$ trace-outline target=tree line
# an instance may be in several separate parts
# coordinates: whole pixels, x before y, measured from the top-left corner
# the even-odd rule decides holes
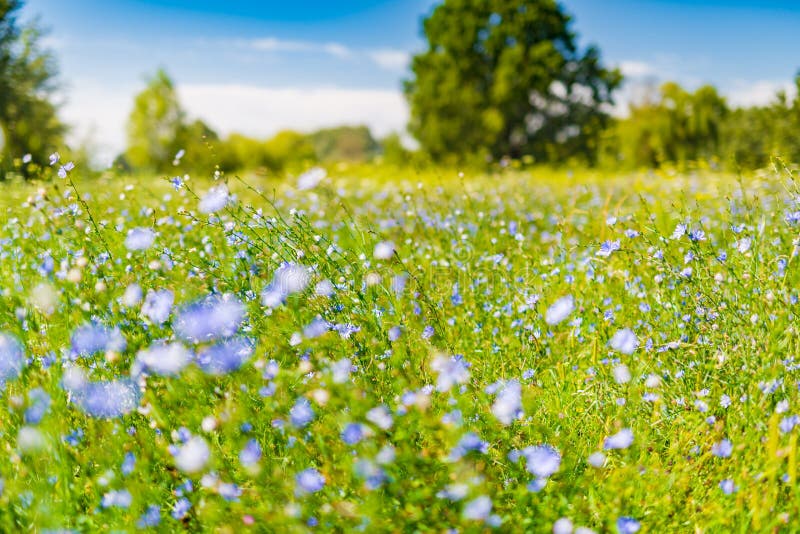
[[[606,67],[596,46],[580,47],[572,27],[572,18],[556,0],[445,0],[437,5],[421,24],[428,46],[413,58],[410,75],[403,87],[411,112],[408,129],[419,144],[413,152],[405,148],[396,134],[378,142],[365,126],[345,126],[308,133],[283,131],[268,139],[255,139],[238,133],[221,138],[209,125],[189,117],[180,104],[171,78],[161,69],[147,81],[147,87],[136,96],[128,122],[127,147],[113,164],[120,171],[172,172],[176,166],[206,172],[215,168],[226,171],[253,170],[276,173],[294,171],[312,163],[363,162],[378,158],[396,164],[493,164],[512,160],[540,164],[562,164],[630,168],[690,165],[697,161],[730,168],[759,168],[774,156],[800,163],[800,75],[796,76],[794,96],[779,92],[768,106],[732,107],[713,85],[706,85],[692,91],[670,81],[652,89],[642,99],[631,103],[625,118],[611,114],[615,96],[624,80],[619,70]],[[62,147],[67,128],[58,119],[52,96],[58,81],[54,57],[41,47],[42,31],[34,24],[20,25],[17,19],[22,0],[0,0],[0,174],[34,175],[47,163],[49,154]]]

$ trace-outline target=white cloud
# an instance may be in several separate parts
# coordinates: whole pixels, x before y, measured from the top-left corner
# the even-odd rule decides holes
[[[408,65],[410,56],[408,52],[402,50],[383,48],[372,50],[355,49],[338,42],[320,42],[296,40],[286,40],[273,37],[265,37],[246,40],[234,40],[235,45],[259,51],[278,53],[296,53],[300,52],[325,54],[340,59],[367,60],[384,69],[394,71],[402,71]]]
[[[781,90],[786,92],[789,98],[793,98],[796,92],[796,88],[794,84],[788,81],[762,80],[751,81],[737,80],[732,85],[725,93],[731,106],[736,107],[761,106],[774,102],[777,94]]]
[[[235,131],[258,137],[267,137],[282,129],[293,129],[305,131],[345,124],[366,124],[377,137],[404,129],[408,119],[408,107],[400,91],[371,89],[350,89],[331,87],[301,88],[274,88],[237,84],[185,84],[177,86],[181,101],[189,113],[205,120],[220,133],[225,134]]]
[[[332,87],[292,87],[276,88],[239,84],[177,84],[180,102],[191,117],[199,117],[223,136],[235,131],[256,137],[266,138],[283,129],[306,131],[346,124],[368,126],[376,136],[381,137],[389,133],[404,131],[410,113],[401,91],[374,89],[352,89]],[[67,142],[76,145],[91,137],[90,146],[99,164],[106,164],[125,147],[126,140],[125,127],[134,97],[141,87],[136,86],[124,90],[113,88],[94,80],[75,80],[66,103],[61,110],[61,118],[73,126]]]
[[[657,75],[658,72],[655,66],[649,63],[643,61],[627,60],[619,63],[618,67],[624,76],[630,78],[643,78]]]
[[[378,66],[387,70],[398,71],[402,71],[406,69],[410,62],[410,54],[404,51],[389,49],[379,49],[367,53],[367,56],[378,65]]]

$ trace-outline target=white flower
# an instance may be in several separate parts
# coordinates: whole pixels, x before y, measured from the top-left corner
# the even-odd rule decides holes
[[[569,316],[574,310],[574,301],[573,296],[569,295],[559,299],[548,308],[545,315],[545,322],[549,325],[555,325],[561,322]]]
[[[624,449],[629,447],[632,443],[634,438],[631,430],[627,428],[621,430],[616,434],[610,436],[605,439],[604,444],[604,449]]]
[[[375,246],[373,254],[376,259],[383,260],[390,260],[393,256],[395,251],[395,247],[393,243],[389,241],[384,241],[379,243]]]
[[[134,251],[145,250],[151,247],[155,239],[155,232],[148,228],[136,228],[129,231],[125,240],[125,247],[129,250]]]
[[[175,463],[179,470],[189,474],[201,471],[206,465],[210,457],[210,451],[208,446],[204,439],[195,435],[182,445],[175,456]]]
[[[224,208],[230,200],[228,189],[225,184],[221,184],[211,188],[200,201],[199,208],[200,212],[206,214],[211,214]]]
[[[617,351],[627,355],[632,354],[638,347],[638,339],[632,330],[626,328],[617,331],[612,338],[609,343],[612,348]]]
[[[300,190],[307,190],[312,189],[318,185],[327,175],[327,172],[322,167],[315,167],[298,176],[297,187]]]

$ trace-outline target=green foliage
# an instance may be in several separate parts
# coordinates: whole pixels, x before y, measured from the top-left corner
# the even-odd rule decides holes
[[[22,5],[20,0],[0,0],[0,179],[7,171],[17,171],[26,176],[37,172],[38,168],[47,164],[49,154],[60,147],[65,127],[57,118],[55,105],[49,100],[55,85],[56,68],[52,56],[41,48],[42,30],[33,24],[21,28],[17,21],[17,14]],[[30,153],[30,162],[23,162],[20,158]]]
[[[719,154],[721,145],[721,131],[728,112],[725,101],[712,86],[705,85],[691,94],[674,82],[667,82],[659,88],[657,95],[647,98],[641,103],[631,105],[629,117],[617,123],[611,137],[614,148],[607,148],[611,156],[624,165],[635,167],[655,167],[667,162],[682,164],[692,161],[711,158]]]
[[[337,162],[361,163],[369,161],[377,154],[379,146],[367,126],[341,126],[341,127],[319,130],[309,135],[317,160],[324,163]]]
[[[292,170],[298,170],[306,164],[316,160],[316,155],[313,143],[307,135],[295,131],[285,130],[280,132],[264,143],[264,149],[266,161],[271,169],[277,172]]]
[[[189,123],[186,114],[180,104],[173,82],[164,70],[160,69],[147,82],[147,87],[135,97],[133,109],[130,114],[128,122],[128,144],[124,157],[125,164],[134,168],[162,173],[170,173],[178,163],[185,158],[185,163],[182,168],[207,171],[213,168],[219,159],[213,149],[213,143],[219,141],[218,135],[208,126],[198,119]],[[181,149],[185,154],[180,158],[176,157]]]
[[[597,136],[607,121],[602,105],[611,102],[611,94],[621,81],[620,73],[602,67],[597,48],[579,50],[569,26],[570,18],[554,0],[528,0],[521,2],[498,0],[445,0],[424,22],[424,32],[429,44],[427,51],[415,56],[412,63],[414,77],[404,85],[411,108],[410,130],[429,154],[437,160],[452,159],[461,160],[483,156],[493,157],[530,155],[541,161],[577,156],[593,161]]]

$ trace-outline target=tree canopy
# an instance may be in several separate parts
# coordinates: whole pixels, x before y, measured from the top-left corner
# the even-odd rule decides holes
[[[405,82],[405,91],[411,107],[410,131],[435,159],[461,159],[478,153],[493,157],[532,155],[538,160],[550,160],[577,155],[593,160],[596,138],[608,119],[605,107],[612,102],[612,93],[622,80],[619,71],[604,68],[597,48],[579,49],[570,26],[570,17],[555,0],[526,0],[515,2],[504,0],[444,0],[423,23],[428,49],[412,59],[413,78]]]
[[[23,3],[18,0],[0,0],[0,176],[13,169],[21,170],[24,175],[47,163],[49,154],[61,145],[65,127],[58,119],[56,107],[50,100],[55,89],[56,66],[52,57],[41,45],[42,30],[35,24],[20,26],[16,18]]]

